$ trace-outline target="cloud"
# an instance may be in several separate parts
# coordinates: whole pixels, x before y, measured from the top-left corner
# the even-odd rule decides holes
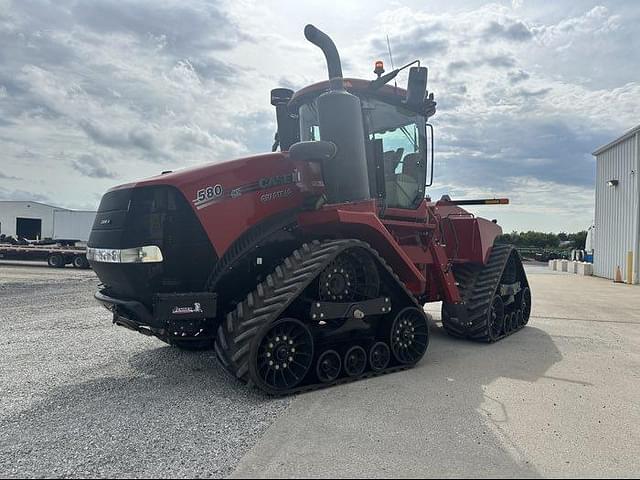
[[[497,69],[502,69],[514,67],[516,64],[516,60],[512,57],[506,54],[501,54],[487,57],[472,61],[460,60],[454,61],[448,64],[447,69],[447,73],[454,74],[460,72],[467,71],[484,66],[488,66]]]
[[[41,193],[35,192],[19,189],[12,190],[6,189],[0,186],[0,200],[28,201],[35,201],[47,203],[52,202],[49,196]]]
[[[9,175],[7,175],[2,172],[0,172],[0,179],[9,180],[22,180],[20,179],[22,178]]]
[[[491,21],[488,26],[484,28],[483,37],[486,39],[491,40],[500,39],[517,42],[523,42],[533,38],[533,33],[526,24],[521,21],[508,19],[503,23],[496,21]]]
[[[391,36],[390,43],[393,57],[399,64],[412,60],[416,57],[426,59],[446,53],[450,45],[449,40],[439,34],[444,29],[440,24],[429,25],[419,25],[421,24],[405,29],[401,33]],[[370,45],[380,58],[386,58],[388,54],[388,47],[386,38],[382,39],[378,36],[370,40]]]
[[[119,177],[116,173],[110,170],[107,166],[108,161],[106,159],[95,156],[84,154],[72,162],[73,167],[82,174],[88,177],[102,179],[113,179]]]
[[[509,82],[513,85],[529,79],[531,75],[527,72],[523,70],[519,70],[517,71],[509,72],[508,75]]]

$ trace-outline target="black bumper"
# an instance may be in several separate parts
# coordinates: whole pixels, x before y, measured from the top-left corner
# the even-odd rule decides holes
[[[113,313],[113,323],[151,336],[158,331],[171,330],[169,331],[182,330],[185,326],[190,330],[193,326],[215,319],[217,312],[217,297],[216,293],[204,292],[165,294],[154,295],[153,308],[149,308],[139,301],[122,299],[113,296],[102,290],[95,293],[96,300]]]

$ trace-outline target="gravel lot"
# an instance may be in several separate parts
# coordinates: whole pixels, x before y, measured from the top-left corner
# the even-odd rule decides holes
[[[111,326],[108,313],[91,298],[99,283],[92,271],[60,270],[26,264],[0,262],[0,313],[2,361],[0,369],[0,477],[156,477],[160,476],[199,477],[221,477],[230,473],[239,459],[287,405],[287,400],[274,400],[248,391],[230,378],[219,368],[212,352],[188,353],[135,333]]]

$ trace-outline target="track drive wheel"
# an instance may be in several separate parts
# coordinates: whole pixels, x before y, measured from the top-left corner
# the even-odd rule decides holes
[[[429,337],[428,326],[425,314],[416,307],[406,307],[398,313],[393,323],[391,330],[390,339],[391,349],[397,361],[402,364],[408,365],[417,363],[425,353],[427,349],[429,341]]]
[[[379,274],[373,259],[369,253],[361,249],[352,249],[341,254],[332,261],[321,273],[319,279],[319,301],[358,301],[373,298],[379,294],[380,286]]]

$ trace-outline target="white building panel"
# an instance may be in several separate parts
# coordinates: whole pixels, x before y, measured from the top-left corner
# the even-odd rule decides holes
[[[96,213],[92,211],[75,211],[70,210],[66,211],[58,211],[54,212],[53,239],[70,239],[84,241],[88,241],[89,235],[92,228]]]
[[[640,228],[640,159],[639,148],[640,126],[628,132],[617,140],[597,150],[594,154],[597,160],[595,219],[595,237],[594,270],[595,275],[607,278],[614,278],[616,267],[620,267],[623,278],[626,282],[627,262],[627,252],[633,252],[633,268],[632,279],[635,284],[639,281]],[[618,184],[612,186],[609,182]]]

